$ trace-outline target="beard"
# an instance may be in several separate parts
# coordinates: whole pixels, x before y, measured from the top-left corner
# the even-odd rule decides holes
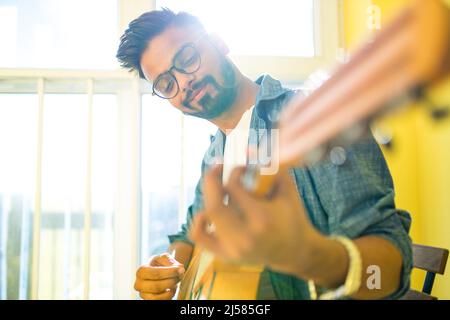
[[[224,57],[221,63],[221,73],[223,80],[223,84],[219,84],[213,76],[209,75],[205,76],[202,80],[196,83],[181,104],[188,109],[197,110],[190,105],[190,100],[192,93],[198,89],[209,85],[216,94],[207,93],[197,102],[200,106],[202,111],[198,111],[190,113],[185,111],[184,114],[208,120],[214,119],[219,117],[229,110],[235,101],[237,93],[237,88],[235,72],[230,62]]]

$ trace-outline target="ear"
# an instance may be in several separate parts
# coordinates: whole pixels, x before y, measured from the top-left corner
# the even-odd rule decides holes
[[[210,33],[209,36],[210,40],[212,43],[219,51],[221,53],[224,55],[228,55],[229,53],[229,49],[228,47],[222,38],[215,33]]]

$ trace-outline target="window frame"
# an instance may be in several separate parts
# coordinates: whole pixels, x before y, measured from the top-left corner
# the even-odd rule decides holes
[[[39,105],[38,131],[36,136],[38,148],[36,159],[36,188],[34,196],[35,200],[33,214],[35,218],[33,229],[40,224],[41,208],[41,187],[42,127],[43,123],[42,118],[45,94],[54,93],[81,93],[89,95],[103,93],[117,94],[118,104],[118,149],[117,192],[118,196],[115,200],[114,234],[113,281],[113,299],[138,299],[137,293],[133,288],[136,270],[139,262],[139,242],[140,180],[140,122],[141,94],[150,92],[149,86],[133,74],[119,68],[115,70],[79,70],[23,68],[0,68],[0,93],[30,93],[38,95]],[[118,38],[122,34],[132,19],[144,12],[152,9],[152,2],[148,0],[136,0],[132,2],[125,0],[116,0],[118,4]],[[33,252],[31,283],[31,299],[38,299],[39,249]],[[84,259],[88,261],[81,266],[84,271],[84,282],[89,281],[89,261],[90,257],[89,252],[84,252]],[[89,195],[86,196],[85,218],[90,218]],[[32,243],[39,243],[39,232],[33,232],[35,237]],[[84,234],[84,240],[89,239],[89,227]],[[84,290],[84,299],[89,299],[89,290]]]
[[[330,1],[324,0],[314,0],[314,27],[315,57],[290,57],[268,56],[253,56],[231,55],[231,59],[238,65],[243,73],[255,80],[262,72],[267,73],[285,83],[297,83],[305,79],[311,74],[319,69],[331,66],[336,62],[340,51],[341,40],[339,36],[341,32],[340,21],[341,0]],[[264,70],[260,67],[264,65]]]
[[[314,37],[315,57],[277,56],[234,55],[230,55],[231,59],[245,75],[254,80],[263,73],[270,75],[285,83],[298,83],[317,70],[332,66],[336,62],[339,57],[342,45],[341,32],[342,27],[341,24],[342,0],[313,0],[314,14]],[[156,8],[157,0],[151,0],[152,4],[152,8]]]

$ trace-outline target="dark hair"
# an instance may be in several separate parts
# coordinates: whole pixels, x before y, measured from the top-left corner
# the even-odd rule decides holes
[[[196,26],[202,29],[205,29],[198,18],[186,12],[180,12],[176,14],[168,8],[163,8],[159,10],[152,11],[145,13],[130,23],[127,29],[120,39],[120,44],[116,56],[120,63],[121,67],[127,68],[130,71],[138,71],[140,77],[144,79],[144,75],[140,66],[140,60],[143,53],[152,39],[160,34],[170,26],[185,26],[189,25]]]

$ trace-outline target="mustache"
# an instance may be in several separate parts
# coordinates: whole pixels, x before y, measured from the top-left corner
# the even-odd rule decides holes
[[[212,86],[217,87],[217,83],[215,79],[212,76],[208,75],[209,76],[206,76],[201,80],[193,84],[191,88],[187,91],[186,96],[182,103],[183,105],[184,106],[190,109],[193,109],[190,105],[191,99],[192,99],[192,95],[199,89],[209,84],[214,85]]]

